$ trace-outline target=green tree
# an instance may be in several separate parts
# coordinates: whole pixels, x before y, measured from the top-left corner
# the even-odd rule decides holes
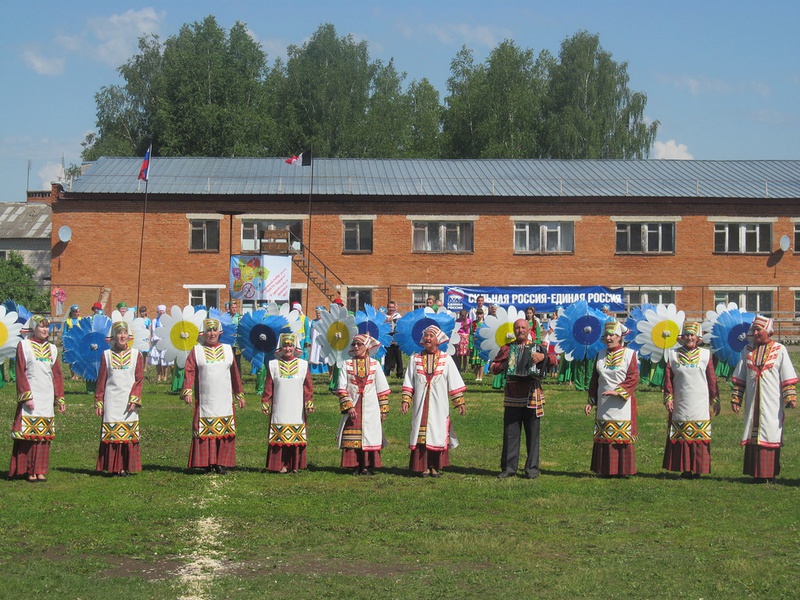
[[[440,103],[438,90],[424,77],[420,82],[412,81],[407,92],[407,99],[409,107],[410,143],[406,156],[410,158],[439,158],[441,154],[441,136],[442,118],[444,110]]]
[[[315,154],[328,157],[362,157],[370,87],[377,67],[369,61],[367,42],[356,42],[353,36],[337,37],[334,25],[326,24],[321,26],[302,47],[292,45],[287,48],[288,59],[284,73],[285,82],[281,87],[278,105],[279,115],[277,119],[282,125],[286,153],[313,147]]]
[[[658,121],[647,124],[643,118],[646,101],[645,93],[631,91],[628,86],[627,62],[618,63],[601,47],[598,36],[581,31],[562,43],[558,62],[550,67],[550,77],[545,104],[544,119],[546,124],[542,156],[549,158],[577,158],[630,159],[647,157],[657,134]]]
[[[237,22],[227,35],[212,15],[203,21],[183,26],[179,34],[168,39],[164,46],[160,101],[156,117],[159,154],[181,156],[259,156],[265,153],[265,142],[272,134],[271,121],[265,109],[266,56],[241,23]]]
[[[117,69],[121,76],[127,82],[123,85],[103,86],[95,96],[97,111],[97,132],[88,134],[82,144],[83,148],[82,155],[84,160],[95,160],[101,156],[138,156],[143,154],[152,140],[154,128],[152,121],[158,106],[162,60],[162,46],[157,35],[150,35],[139,38],[139,52]]]
[[[23,262],[22,256],[14,251],[10,251],[5,260],[0,260],[0,300],[10,299],[24,306],[32,312],[49,312],[50,308],[49,290],[42,288],[36,281],[34,269]]]

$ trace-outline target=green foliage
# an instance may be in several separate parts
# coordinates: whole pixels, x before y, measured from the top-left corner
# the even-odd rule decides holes
[[[593,419],[583,414],[586,394],[547,381],[539,479],[497,479],[502,441],[502,394],[467,377],[467,415],[453,418],[461,445],[451,452],[451,465],[440,480],[407,476],[409,417],[398,413],[400,380],[392,379],[391,409],[385,425],[384,467],[373,477],[353,477],[340,468],[334,437],[341,419],[337,399],[327,392],[325,377],[315,377],[316,411],[309,419],[309,469],[294,476],[264,473],[267,422],[252,391],[253,376],[246,376],[247,407],[237,413],[237,467],[224,477],[194,474],[185,469],[190,441],[192,410],[150,375],[142,396],[142,473],[128,478],[109,478],[94,473],[99,431],[91,396],[84,393],[83,382],[67,381],[67,412],[58,415],[48,483],[0,480],[0,527],[9,534],[0,549],[6,589],[23,589],[36,596],[57,590],[62,597],[218,597],[253,598],[302,596],[312,598],[506,598],[529,595],[546,598],[682,598],[794,597],[796,585],[793,568],[800,537],[800,519],[794,510],[800,479],[800,413],[787,412],[781,474],[778,485],[753,485],[742,475],[741,420],[725,404],[722,415],[714,419],[712,474],[691,482],[660,470],[667,418],[659,391],[642,386],[637,392],[640,436],[636,446],[639,474],[626,479],[602,479],[589,473]],[[7,384],[0,392],[8,420],[15,401],[14,388]],[[9,456],[12,440],[1,436],[0,456]]]
[[[427,79],[405,83],[406,76],[393,62],[370,61],[368,45],[350,35],[339,37],[333,25],[322,24],[303,46],[288,46],[286,63],[278,59],[270,69],[266,55],[239,21],[227,33],[211,15],[203,21],[187,24],[162,44],[155,35],[140,38],[139,52],[118,69],[126,84],[105,86],[96,94],[97,130],[84,139],[83,159],[93,160],[101,156],[142,155],[152,141],[156,156],[280,156],[311,148],[317,156],[366,158],[646,158],[657,133],[658,122],[644,123],[645,94],[628,89],[627,63],[618,63],[600,46],[599,37],[582,31],[564,41],[557,60],[546,50],[537,55],[507,39],[494,48],[484,63],[475,64],[472,51],[464,46],[452,60],[445,103]]]
[[[0,260],[0,302],[10,299],[24,306],[32,312],[49,312],[50,308],[49,289],[43,289],[36,281],[34,269],[23,262],[22,256],[14,251],[10,251],[5,260]]]

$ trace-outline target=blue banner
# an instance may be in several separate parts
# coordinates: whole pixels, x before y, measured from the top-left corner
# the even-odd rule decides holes
[[[496,304],[503,307],[514,306],[521,311],[528,306],[534,306],[537,313],[553,312],[559,307],[565,308],[571,304],[583,299],[593,308],[602,309],[606,304],[611,312],[621,312],[625,311],[624,288],[608,288],[600,286],[541,286],[519,287],[493,287],[471,288],[446,286],[444,290],[444,305],[448,310],[457,311],[463,308],[468,310],[477,305],[477,296],[483,296],[485,305]]]

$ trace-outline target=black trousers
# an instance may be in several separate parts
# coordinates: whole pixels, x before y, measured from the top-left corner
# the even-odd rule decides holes
[[[518,467],[522,429],[524,428],[527,448],[527,458],[525,464],[525,474],[530,477],[536,477],[539,473],[539,458],[540,418],[536,416],[535,409],[524,407],[504,407],[504,430],[503,447],[501,461],[501,468],[502,472],[516,473]]]
[[[386,376],[389,376],[394,368],[397,377],[404,377],[403,368],[403,361],[401,349],[398,345],[389,345],[385,346],[386,352],[384,363],[384,372]]]

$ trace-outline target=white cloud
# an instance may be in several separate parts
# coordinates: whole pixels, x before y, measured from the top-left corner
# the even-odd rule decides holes
[[[65,64],[65,60],[61,58],[46,57],[39,54],[38,50],[32,49],[23,51],[23,61],[36,72],[41,75],[58,75],[63,72]]]
[[[475,26],[461,23],[441,25],[437,24],[430,24],[422,26],[422,32],[435,37],[442,43],[450,45],[454,44],[470,46],[474,45],[493,48],[504,39],[511,37],[511,32],[505,29],[501,29],[484,26]]]
[[[704,94],[725,94],[737,92],[750,92],[765,98],[772,96],[772,89],[766,82],[760,81],[748,81],[730,82],[720,79],[709,78],[704,76],[696,77],[688,75],[674,76],[666,76],[661,76],[661,80],[669,83],[679,90],[688,90],[691,95],[696,96]]]
[[[115,67],[120,65],[138,50],[138,39],[143,35],[158,32],[159,26],[166,16],[165,12],[158,13],[152,8],[147,7],[137,11],[132,10],[105,18],[95,17],[88,20],[88,27],[96,42],[93,50],[99,60]]]
[[[679,144],[674,140],[669,140],[666,142],[662,142],[656,141],[653,147],[655,159],[670,159],[689,160],[693,159],[693,155],[688,151],[688,147],[684,144]]]
[[[40,177],[41,185],[38,189],[49,189],[51,182],[62,180],[62,167],[61,163],[49,162],[37,170],[36,174]]]

